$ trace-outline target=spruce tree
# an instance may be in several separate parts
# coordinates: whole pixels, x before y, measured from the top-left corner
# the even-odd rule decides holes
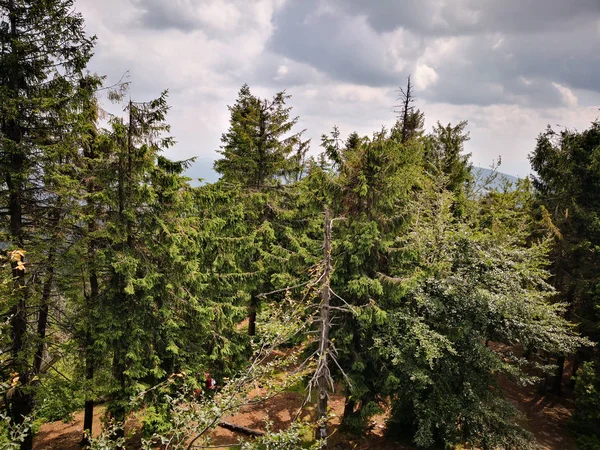
[[[86,398],[86,420],[91,418],[94,398],[101,393],[110,399],[108,412],[118,423],[122,423],[127,413],[138,405],[131,404],[131,396],[177,374],[186,373],[193,377],[207,370],[216,376],[229,374],[240,353],[235,306],[214,295],[207,269],[213,262],[202,256],[210,228],[198,213],[197,193],[182,174],[190,161],[171,161],[159,153],[173,143],[165,117],[169,109],[166,92],[150,102],[127,102],[126,107],[127,118],[111,117],[109,129],[92,132],[81,162],[82,194],[83,199],[79,224],[84,225],[77,250],[84,278],[82,284],[84,291],[74,318],[79,327],[77,334],[85,361],[81,368],[87,388],[93,387],[96,394]],[[152,423],[168,423],[168,398],[158,391],[152,391],[143,404],[152,419],[145,423],[145,430],[152,431]]]
[[[29,249],[28,260],[33,265],[36,252],[31,246],[34,232],[34,215],[38,213],[40,199],[46,200],[53,195],[44,184],[41,161],[52,158],[47,149],[68,133],[72,122],[72,102],[79,88],[78,82],[91,55],[94,40],[86,37],[82,17],[73,11],[73,0],[30,1],[26,0],[3,0],[0,5],[0,170],[7,192],[4,201],[7,212],[6,234],[12,248]],[[17,423],[30,413],[33,407],[30,386],[33,372],[39,371],[39,349],[34,351],[28,323],[34,304],[39,304],[29,284],[28,274],[13,264],[13,274],[15,290],[10,311],[13,346],[9,370],[19,373],[20,387],[10,400],[10,413]],[[40,339],[45,335],[45,301],[43,298],[37,329]],[[52,286],[52,261],[47,261],[49,270],[45,274],[47,290]],[[22,443],[22,448],[31,448],[31,435]],[[31,353],[38,355],[36,364]]]
[[[470,158],[470,154],[464,154],[464,143],[469,140],[469,133],[464,131],[469,123],[466,121],[461,121],[456,125],[448,124],[445,126],[438,122],[433,128],[433,132],[427,136],[425,143],[425,160],[427,164],[427,168],[432,174],[441,175],[447,178],[447,189],[458,195],[464,192],[465,185],[472,181]]]
[[[401,103],[397,107],[396,112],[398,116],[396,123],[391,131],[392,138],[398,139],[403,145],[410,140],[421,137],[424,125],[424,114],[419,109],[415,109],[413,104],[415,100],[410,75],[407,79],[407,84],[405,88],[399,88],[400,94],[398,99]]]
[[[577,322],[579,330],[596,342],[600,342],[600,279],[597,274],[600,264],[598,249],[600,242],[600,233],[597,225],[600,214],[600,198],[597,193],[600,183],[599,159],[600,137],[600,123],[596,119],[587,130],[580,131],[565,129],[558,132],[549,127],[538,137],[535,149],[529,157],[536,174],[533,179],[539,205],[557,227],[551,255],[551,282],[557,290],[557,300],[568,303],[568,317]],[[577,370],[582,369],[576,381],[577,406],[575,413],[575,426],[582,443],[587,440],[597,444],[600,440],[597,424],[598,416],[592,411],[600,398],[596,387],[600,382],[600,360],[597,348],[577,351],[572,366],[572,374],[577,375]],[[558,366],[551,388],[560,393],[565,360],[569,355],[564,352],[552,355]]]
[[[256,334],[256,322],[260,304],[259,294],[270,291],[273,286],[272,279],[281,268],[280,258],[270,250],[277,249],[275,226],[279,209],[276,205],[285,194],[278,187],[286,179],[298,179],[305,170],[302,166],[309,142],[303,142],[301,138],[302,132],[291,132],[299,118],[290,118],[291,108],[286,106],[286,101],[291,97],[283,92],[277,93],[272,100],[258,98],[251,93],[247,84],[240,89],[235,105],[229,107],[231,115],[229,130],[221,136],[223,145],[219,153],[224,156],[215,162],[215,170],[222,175],[221,183],[239,185],[245,190],[244,199],[248,213],[246,226],[249,234],[256,236],[255,247],[245,255],[247,259],[244,266],[258,273],[246,290],[249,296],[248,305],[248,334],[252,336]]]
[[[297,170],[297,165],[293,153],[294,147],[301,143],[301,133],[290,133],[298,121],[298,117],[290,118],[291,108],[286,106],[286,101],[291,97],[283,91],[276,94],[272,100],[258,98],[251,93],[249,86],[245,84],[240,90],[235,104],[229,107],[230,115],[230,126],[227,132],[223,134],[221,140],[223,144],[219,153],[224,157],[215,161],[215,170],[222,175],[224,181],[243,184],[244,187],[259,189],[275,184],[291,171]]]
[[[346,400],[343,423],[350,430],[363,432],[369,417],[377,411],[382,389],[377,358],[377,354],[372,351],[373,333],[385,314],[381,307],[382,296],[381,273],[387,273],[390,254],[396,234],[404,227],[406,211],[404,211],[411,190],[419,185],[421,149],[417,142],[402,144],[383,129],[369,138],[352,133],[336,153],[339,163],[339,173],[330,173],[331,179],[326,179],[323,188],[326,192],[327,202],[332,205],[335,215],[344,218],[332,230],[332,257],[333,273],[330,287],[337,294],[332,297],[332,305],[337,308],[350,306],[353,312],[341,315],[341,323],[331,329],[340,367],[344,374],[336,373],[346,384]],[[331,141],[324,139],[326,151],[331,153]]]

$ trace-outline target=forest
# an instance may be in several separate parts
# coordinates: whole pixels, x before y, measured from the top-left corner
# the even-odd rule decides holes
[[[382,434],[398,448],[529,449],[538,446],[520,410],[505,394],[506,382],[574,400],[569,430],[581,450],[600,449],[600,216],[600,120],[581,130],[547,128],[541,131],[528,156],[535,174],[514,183],[501,179],[497,163],[489,176],[479,176],[463,147],[469,136],[467,121],[424,129],[425,113],[417,108],[410,77],[401,84],[395,125],[365,136],[324,129],[320,144],[308,141],[292,108],[293,100],[285,90],[261,99],[245,84],[228,107],[230,118],[214,168],[220,180],[199,185],[185,175],[192,160],[173,161],[162,154],[177,143],[170,134],[168,91],[157,92],[154,99],[130,99],[129,82],[111,83],[88,69],[97,39],[86,34],[84,18],[75,11],[73,0],[0,0],[0,424],[0,448],[14,449],[51,448],[34,444],[44,425],[82,414],[76,445],[91,449],[190,449],[194,448],[289,449],[353,448],[372,429],[373,417],[383,416]],[[302,400],[291,409],[285,428],[267,420],[258,427],[236,423],[236,413],[291,393]],[[215,429],[232,429],[236,438],[227,445],[215,441]]]

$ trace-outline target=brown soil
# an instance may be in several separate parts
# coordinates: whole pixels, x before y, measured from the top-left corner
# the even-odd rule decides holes
[[[82,437],[83,419],[84,413],[82,411],[73,415],[73,420],[67,423],[63,422],[55,422],[43,424],[34,439],[33,450],[81,450],[80,444]],[[128,448],[134,449],[139,448],[139,424],[133,420],[126,422],[125,432],[128,437]],[[105,411],[103,405],[95,408],[92,428],[93,430],[92,436],[96,437],[100,434],[102,427],[102,421]]]
[[[499,381],[508,399],[514,403],[528,419],[524,426],[531,431],[542,450],[576,450],[576,445],[567,428],[573,408],[572,396],[568,392],[561,396],[550,394],[542,395],[537,392],[535,387],[520,387],[504,378]],[[224,420],[250,428],[264,431],[266,420],[272,423],[271,429],[275,431],[285,429],[296,415],[305,398],[304,393],[286,392],[265,402],[246,406],[233,416],[224,417]],[[329,448],[339,450],[411,450],[384,438],[385,422],[386,418],[384,414],[374,417],[369,434],[359,439],[333,431],[339,425],[344,406],[344,397],[335,393],[329,401],[335,418],[331,422],[332,435],[329,441]],[[80,412],[74,415],[74,419],[70,423],[56,422],[42,425],[34,440],[34,450],[78,450],[84,413]],[[216,428],[212,434],[212,445],[222,445],[224,450],[230,445],[238,442],[238,434],[222,428]],[[134,434],[140,425],[132,421],[127,424],[126,431],[132,434],[128,447],[134,449],[139,447],[139,437]],[[105,408],[97,407],[94,419],[94,436],[101,430],[101,418]],[[302,417],[313,412],[309,404]],[[265,394],[258,387],[251,395]],[[566,373],[570,373],[567,367]]]
[[[265,431],[265,421],[270,421],[272,431],[278,431],[287,428],[297,413],[305,399],[305,393],[288,392],[273,398],[264,404],[256,404],[242,408],[238,413],[233,416],[224,417],[225,420],[250,428]],[[330,398],[329,405],[334,415],[333,419],[330,424],[330,430],[332,434],[329,440],[329,447],[333,449],[343,449],[364,450],[368,449],[379,450],[387,449],[402,450],[406,448],[397,445],[383,437],[384,432],[386,416],[380,415],[373,418],[371,430],[368,435],[358,439],[335,432],[340,423],[344,407],[344,397],[339,394],[333,394]],[[223,450],[229,445],[237,443],[239,435],[223,428],[217,428],[212,435],[212,445],[223,445]],[[302,413],[301,418],[306,417],[314,412],[309,404]],[[255,390],[251,395],[261,395],[260,390]]]
[[[559,396],[551,393],[540,394],[538,386],[519,387],[516,383],[501,379],[500,384],[507,398],[514,403],[527,419],[523,424],[533,435],[541,450],[577,450],[575,440],[568,429],[574,407],[574,401],[572,393],[569,389],[563,387],[563,394]],[[569,379],[566,375],[562,386],[568,386]],[[565,372],[570,372],[567,366]]]

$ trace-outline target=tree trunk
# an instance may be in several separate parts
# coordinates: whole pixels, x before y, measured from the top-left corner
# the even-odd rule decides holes
[[[327,413],[329,393],[330,374],[328,364],[329,339],[330,317],[330,287],[331,265],[331,222],[329,209],[326,208],[325,213],[324,236],[324,265],[323,284],[321,290],[321,302],[318,361],[317,366],[317,385],[318,389],[317,412],[317,420],[316,439],[326,441],[327,435]],[[325,441],[323,448],[327,447]]]
[[[87,229],[90,240],[87,249],[87,256],[90,267],[89,275],[90,289],[90,294],[87,300],[87,326],[84,344],[85,370],[86,385],[88,392],[88,396],[93,383],[96,361],[95,360],[95,354],[92,348],[94,343],[93,326],[94,321],[93,312],[97,305],[97,301],[99,294],[99,286],[97,273],[95,265],[95,255],[97,247],[97,241],[93,235],[98,229],[96,215],[99,212],[97,207],[88,196],[87,205],[91,219],[88,223]],[[87,446],[93,430],[94,398],[86,398],[84,405],[84,418],[81,445]],[[84,154],[89,160],[87,164],[87,170],[92,174],[94,170],[94,164],[92,160],[96,157],[93,144],[97,136],[97,131],[95,125],[97,118],[95,114],[90,133],[90,140],[91,144],[84,149]],[[97,192],[98,188],[92,176],[86,186],[87,193],[91,195]]]
[[[54,276],[54,263],[55,253],[53,249],[50,249],[50,253],[48,256],[48,263],[46,279],[43,285],[37,328],[37,338],[39,340],[34,360],[33,372],[34,376],[40,373],[45,346],[44,340],[46,336],[50,298]]]
[[[351,418],[354,413],[354,412],[356,405],[355,401],[347,397],[345,402],[342,420],[342,422],[344,422]]]
[[[580,359],[579,352],[576,352],[573,357],[573,360],[569,385],[572,388],[576,387],[575,386],[577,373],[579,366]]]
[[[557,357],[557,369],[553,380],[552,387],[552,392],[556,394],[561,394],[562,390],[562,384],[564,372],[565,358],[564,354]]]
[[[34,356],[33,367],[33,375],[35,376],[40,374],[44,354],[45,344],[45,340],[47,328],[50,299],[52,291],[52,287],[54,280],[56,251],[53,245],[48,251],[46,271],[46,277],[43,284],[37,326],[37,333],[38,345]],[[60,213],[59,213],[61,201],[59,197],[55,206],[55,210],[50,213],[50,220],[49,227],[52,231],[52,238],[55,242],[57,238],[56,232],[58,228],[60,219]]]
[[[410,111],[410,104],[412,100],[412,89],[411,85],[410,74],[407,83],[407,88],[404,94],[404,98],[402,115],[402,132],[401,143],[403,144],[407,142],[408,138],[408,119]]]
[[[256,323],[258,304],[258,299],[254,296],[250,299],[248,320],[249,318],[248,327],[248,336],[256,336]]]
[[[87,446],[89,443],[89,439],[92,435],[93,429],[94,399],[86,399],[84,405],[84,410],[83,433],[81,444],[83,446]],[[90,358],[86,358],[86,383],[90,384],[93,379],[94,375],[94,369],[93,362]]]
[[[93,382],[95,367],[95,356],[92,348],[93,344],[92,325],[92,318],[89,316],[91,311],[88,312],[88,323],[86,332],[85,365],[86,384],[89,391]],[[94,398],[86,398],[84,405],[83,435],[81,443],[84,446],[89,444],[89,439],[92,435],[94,406]],[[94,310],[99,292],[98,278],[96,272],[92,269],[90,273],[90,296],[88,306],[88,310]]]
[[[220,421],[218,425],[223,428],[227,429],[231,431],[242,433],[246,435],[251,436],[258,437],[266,435],[264,432],[239,425],[225,421]]]

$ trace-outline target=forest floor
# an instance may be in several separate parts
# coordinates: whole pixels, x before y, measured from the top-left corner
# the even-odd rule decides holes
[[[568,423],[570,419],[573,403],[569,395],[559,397],[552,394],[539,395],[533,387],[523,388],[504,380],[501,384],[508,398],[518,406],[528,419],[525,425],[533,434],[540,448],[547,450],[576,450],[576,445],[568,430]],[[257,404],[245,407],[236,415],[224,418],[233,423],[255,429],[264,429],[265,418],[272,421],[274,430],[284,429],[289,424],[304,399],[304,393],[287,392],[269,400],[263,404]],[[79,450],[83,420],[83,411],[75,414],[73,419],[70,423],[58,422],[48,423],[41,426],[34,443],[34,450]],[[342,450],[348,449],[359,450],[367,449],[380,450],[406,450],[410,448],[397,444],[384,437],[386,415],[375,416],[370,433],[366,436],[359,438],[337,433],[330,438],[330,448]],[[213,445],[223,445],[222,449],[227,449],[229,444],[237,443],[237,434],[218,427],[213,433]],[[344,399],[342,395],[333,395],[330,401],[335,417],[331,425],[335,428],[343,411]],[[105,408],[97,407],[93,426],[96,432],[101,429],[101,419]],[[136,422],[128,422],[129,431],[136,429]],[[138,447],[135,437],[131,443],[131,448]]]
[[[571,392],[565,389],[564,395],[560,396],[548,393],[542,396],[534,386],[522,387],[506,379],[501,379],[500,384],[507,398],[517,406],[527,420],[523,424],[533,435],[541,450],[577,450],[575,442],[569,431],[568,427],[574,404]],[[222,419],[248,428],[264,430],[266,419],[272,423],[272,429],[276,431],[287,428],[305,399],[305,393],[292,391],[283,393],[262,403],[245,406],[236,414]],[[35,437],[34,450],[79,450],[83,420],[83,412],[77,412],[70,423],[58,422],[43,424]],[[396,443],[385,436],[385,413],[373,418],[369,433],[359,438],[340,433],[334,433],[329,440],[329,448],[337,450],[409,450],[413,448]],[[239,434],[222,428],[216,428],[212,435],[212,445],[222,445],[223,450],[238,442]],[[330,424],[333,431],[338,427],[344,406],[344,397],[339,393],[331,395],[330,404],[334,417]],[[139,423],[134,420],[129,420],[125,430],[133,435],[127,448],[139,448]],[[102,427],[101,418],[104,413],[104,407],[100,406],[95,409],[93,429],[96,435]],[[261,389],[257,388],[250,395],[262,395]],[[569,380],[566,374],[563,385],[568,386]],[[570,368],[566,367],[565,373],[570,373]]]

